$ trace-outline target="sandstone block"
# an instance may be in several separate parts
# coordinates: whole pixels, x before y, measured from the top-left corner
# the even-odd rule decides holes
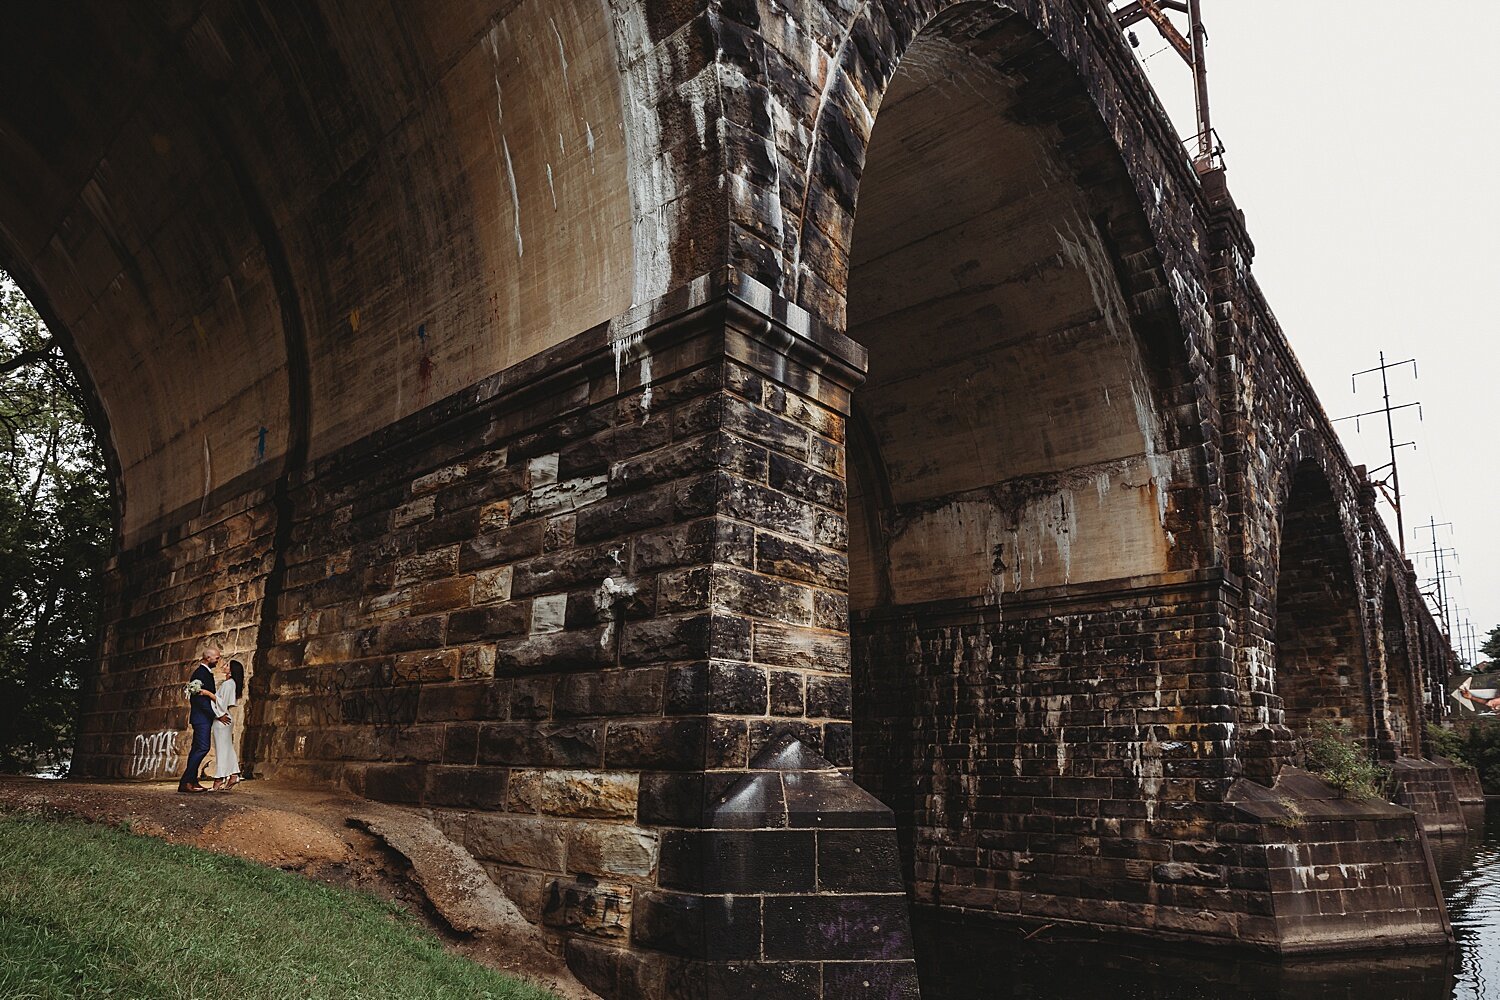
[[[412,481],[411,491],[414,496],[422,496],[426,494],[433,493],[462,480],[468,475],[468,467],[462,462],[435,470]]]
[[[848,560],[845,555],[791,540],[772,534],[756,532],[756,568],[759,572],[790,580],[799,581],[838,590],[846,588],[848,584]]]
[[[545,634],[563,631],[567,609],[568,598],[566,594],[554,594],[535,598],[531,603],[530,633],[535,634]]]
[[[525,635],[530,625],[531,610],[526,602],[513,601],[455,612],[448,617],[447,642],[457,644],[506,638]]]
[[[394,582],[398,585],[453,575],[457,568],[458,546],[450,546],[438,550],[405,557],[396,561]]]
[[[660,713],[663,701],[664,670],[641,667],[582,674],[569,674],[559,680],[555,691],[554,711],[557,718],[621,715],[640,715]]]
[[[457,675],[460,653],[456,648],[435,652],[402,653],[395,658],[395,683],[406,684],[438,682],[454,679]]]
[[[631,888],[625,884],[600,882],[591,878],[584,880],[554,880],[549,886],[543,909],[543,922],[551,927],[611,939],[628,938],[631,906]]]
[[[457,559],[457,568],[465,572],[498,564],[511,562],[541,553],[545,526],[543,521],[534,520],[504,528],[482,535],[463,543],[459,548]]]
[[[510,791],[510,805],[513,810],[535,812],[547,815],[578,818],[629,819],[634,817],[639,790],[639,776],[634,774],[576,770],[546,770],[542,771],[519,771],[512,775]]]
[[[601,761],[602,739],[601,725],[594,723],[581,723],[566,725],[549,725],[533,723],[498,723],[482,726],[480,733],[479,760],[483,763],[525,766],[574,767],[597,764]]]
[[[471,815],[466,830],[466,849],[478,859],[544,871],[562,871],[571,825],[556,820],[503,814],[476,813]]]
[[[608,877],[649,878],[655,870],[659,847],[658,834],[633,826],[606,824],[583,824],[575,828],[568,849],[568,871]]]
[[[846,492],[843,480],[817,471],[800,461],[780,455],[771,455],[768,483],[772,488],[841,513],[846,504]]]
[[[502,602],[510,600],[513,569],[508,565],[479,571],[474,574],[473,581],[472,602],[477,605]]]

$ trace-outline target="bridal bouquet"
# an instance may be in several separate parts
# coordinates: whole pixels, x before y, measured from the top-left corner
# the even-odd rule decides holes
[[[185,698],[190,700],[195,695],[203,691],[204,686],[201,680],[194,679],[184,687],[183,692]]]

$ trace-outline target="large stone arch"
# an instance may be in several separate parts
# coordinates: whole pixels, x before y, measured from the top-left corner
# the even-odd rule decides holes
[[[283,468],[333,451],[624,310],[633,300],[636,270],[622,55],[626,28],[599,4],[530,2],[493,18],[478,9],[450,19],[427,7],[306,5],[276,11],[253,4],[225,4],[181,15],[113,5],[36,7],[20,13],[6,61],[3,232],[0,257],[68,335],[101,403],[120,465],[124,547],[273,479]],[[50,61],[66,50],[78,54],[64,77]]]
[[[804,231],[840,270],[825,285],[847,299],[847,334],[868,351],[868,380],[853,393],[846,446],[855,777],[896,811],[908,884],[921,904],[1005,912],[1035,880],[1030,907],[1056,907],[1069,889],[1039,882],[1017,857],[1051,853],[1046,837],[1030,843],[1028,801],[1089,801],[1125,795],[1147,823],[1166,788],[1182,788],[1161,759],[1163,742],[1195,757],[1200,775],[1222,766],[1230,732],[1194,715],[1195,699],[1231,698],[1212,649],[1166,639],[1173,615],[1204,613],[1203,574],[1214,566],[1207,465],[1188,336],[1170,297],[1132,294],[1166,282],[1152,234],[1113,138],[1063,56],[1023,18],[993,5],[965,4],[926,20],[882,85],[849,210],[850,235],[842,247]],[[1162,586],[1180,605],[1156,620],[1139,610],[1138,590]],[[1081,836],[1106,836],[1103,821],[1078,820]],[[999,838],[1016,853],[980,851],[978,843]],[[974,861],[960,865],[941,860],[972,846]],[[1103,690],[1128,692],[1101,706],[1092,695]]]
[[[1376,739],[1374,701],[1357,553],[1361,552],[1358,529],[1340,495],[1337,479],[1315,454],[1287,466],[1277,492],[1280,496],[1275,588],[1275,689],[1280,699],[1284,723],[1296,733],[1323,719],[1347,724],[1358,738],[1372,742]]]
[[[1383,573],[1379,617],[1385,699],[1384,716],[1397,754],[1413,757],[1422,756],[1426,707],[1431,695],[1425,688],[1418,666],[1421,661],[1412,640],[1400,585],[1394,573]]]
[[[42,310],[89,390],[115,486],[117,533],[101,694],[86,730],[124,725],[154,736],[172,721],[175,669],[209,635],[254,666],[273,645],[297,512],[293,495],[309,469],[402,419],[625,311],[638,293],[637,205],[655,145],[626,115],[656,44],[632,35],[633,19],[598,3],[535,1],[455,12],[397,4],[268,6],[238,2],[185,10],[101,4],[39,6],[16,12],[5,44],[0,121],[0,260]],[[129,771],[131,734],[86,733],[84,757]]]

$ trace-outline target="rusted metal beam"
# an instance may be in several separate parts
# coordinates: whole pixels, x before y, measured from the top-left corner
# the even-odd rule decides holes
[[[1146,18],[1150,19],[1159,32],[1177,52],[1182,59],[1191,66],[1195,63],[1193,46],[1178,30],[1172,23],[1163,8],[1163,0],[1137,0]]]
[[[1130,26],[1149,17],[1140,0],[1134,0],[1130,4],[1114,12],[1117,24],[1122,29]],[[1179,0],[1157,0],[1157,6],[1183,13],[1188,13],[1188,6]]]
[[[1188,60],[1193,70],[1195,87],[1195,102],[1198,130],[1198,163],[1210,164],[1214,151],[1214,136],[1210,113],[1205,52],[1208,34],[1202,23],[1200,0],[1188,0],[1189,23],[1191,38],[1191,46]]]

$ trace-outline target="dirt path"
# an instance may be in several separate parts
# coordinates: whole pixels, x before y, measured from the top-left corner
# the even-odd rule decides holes
[[[455,951],[483,964],[545,984],[565,1000],[592,1000],[596,996],[576,982],[557,957],[547,952],[529,924],[510,922],[503,897],[493,900],[487,911],[500,914],[491,928],[476,927],[468,906],[472,877],[447,879],[433,872],[453,873],[454,846],[414,810],[399,809],[336,793],[258,781],[243,782],[232,792],[180,796],[172,783],[55,781],[0,776],[0,810],[71,816],[103,824],[127,826],[132,832],[210,851],[241,857],[402,904],[432,929]],[[455,912],[464,912],[462,934],[452,926]],[[448,863],[432,864],[434,854]]]

